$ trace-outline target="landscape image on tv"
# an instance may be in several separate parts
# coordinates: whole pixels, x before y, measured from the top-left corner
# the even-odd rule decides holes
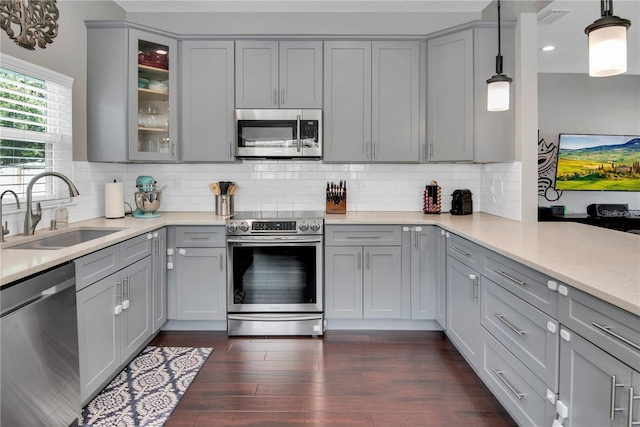
[[[581,191],[640,191],[640,136],[601,135],[560,134],[555,186],[556,190]]]

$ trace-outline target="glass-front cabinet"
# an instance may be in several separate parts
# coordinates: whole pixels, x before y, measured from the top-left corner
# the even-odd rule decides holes
[[[178,159],[177,146],[177,79],[176,75],[177,65],[177,42],[169,38],[136,30],[130,28],[129,39],[129,64],[131,64],[129,78],[129,110],[130,114],[129,137],[129,160],[141,160],[174,161]]]

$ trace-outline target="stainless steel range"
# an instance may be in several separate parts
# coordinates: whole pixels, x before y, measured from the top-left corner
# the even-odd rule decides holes
[[[323,307],[323,251],[324,213],[309,211],[279,212],[238,212],[226,222],[228,257],[228,335],[322,335],[324,330]]]

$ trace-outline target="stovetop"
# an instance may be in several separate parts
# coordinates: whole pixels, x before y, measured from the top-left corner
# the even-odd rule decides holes
[[[226,225],[227,235],[241,236],[244,235],[276,235],[281,234],[285,235],[300,234],[306,235],[313,234],[323,234],[324,212],[320,211],[241,211],[236,213],[226,221]]]

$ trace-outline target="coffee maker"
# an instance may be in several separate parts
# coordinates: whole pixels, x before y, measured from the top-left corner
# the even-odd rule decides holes
[[[453,215],[465,215],[472,214],[473,210],[472,198],[472,194],[470,190],[466,189],[456,189],[452,194],[452,201],[450,213]]]

